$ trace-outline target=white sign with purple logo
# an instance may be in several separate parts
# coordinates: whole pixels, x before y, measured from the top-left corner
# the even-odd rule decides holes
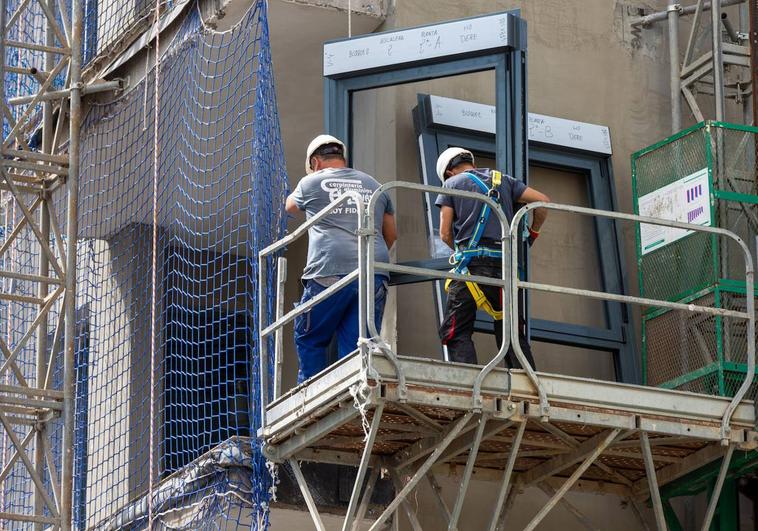
[[[638,198],[638,211],[641,216],[646,216],[703,226],[711,226],[711,216],[708,169],[704,168],[685,177]],[[662,226],[643,224],[640,227],[641,250],[643,255],[656,250],[687,236],[694,231]]]

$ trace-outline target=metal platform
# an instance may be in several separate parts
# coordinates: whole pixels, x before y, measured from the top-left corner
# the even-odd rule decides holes
[[[746,293],[754,293],[753,259],[744,241],[728,230],[615,212],[548,203],[532,203],[520,209],[509,223],[499,206],[482,194],[446,189],[445,194],[471,198],[488,204],[501,222],[502,257],[500,278],[479,277],[375,261],[374,207],[381,193],[396,188],[438,193],[440,188],[396,182],[382,185],[367,202],[346,192],[287,236],[259,252],[259,274],[264,277],[277,255],[277,294],[259,292],[259,329],[262,427],[259,432],[267,459],[290,464],[317,529],[325,529],[298,462],[303,461],[356,465],[358,469],[342,531],[356,531],[370,501],[373,488],[380,474],[389,474],[395,484],[396,496],[369,528],[377,531],[399,510],[405,511],[415,531],[422,527],[405,500],[422,479],[429,481],[441,512],[447,516],[449,531],[456,530],[472,475],[497,482],[498,493],[489,527],[490,531],[500,528],[518,490],[536,485],[552,495],[549,501],[524,529],[533,530],[570,489],[616,494],[634,501],[651,498],[658,529],[667,529],[659,487],[711,462],[722,460],[701,529],[708,531],[734,450],[758,448],[754,402],[745,399],[755,372],[755,299],[746,297],[746,312],[531,282],[518,277],[519,223],[531,209],[544,208],[584,216],[703,232],[735,242],[744,254]],[[733,398],[729,398],[535,372],[528,363],[516,338],[519,290],[534,290],[745,321],[746,376]],[[485,367],[398,356],[381,338],[374,324],[374,291],[368,287],[377,271],[415,275],[422,278],[465,280],[503,288],[503,345],[510,343],[524,371],[499,368],[507,351],[503,347]],[[356,279],[359,287],[359,313],[367,318],[359,324],[358,351],[289,392],[281,394],[283,327]],[[284,314],[286,259],[279,253],[347,199],[358,205],[359,268],[311,299]],[[447,507],[435,479],[436,470],[460,474],[460,488],[453,508]],[[266,317],[267,301],[274,301],[275,319],[271,324]]]
[[[262,431],[266,456],[274,462],[303,461],[359,465],[366,450],[369,468],[384,468],[397,477],[413,474],[413,478],[397,491],[409,493],[425,475],[444,465],[447,472],[451,467],[463,476],[462,492],[475,469],[477,478],[500,481],[503,500],[508,482],[524,487],[543,484],[558,489],[544,514],[570,489],[614,494],[626,498],[646,499],[650,496],[649,467],[655,468],[658,486],[674,480],[739,448],[754,449],[758,434],[755,430],[755,411],[752,401],[742,401],[731,418],[730,446],[721,445],[721,419],[730,401],[726,398],[543,373],[538,373],[550,403],[547,420],[539,414],[539,396],[524,371],[495,368],[482,382],[482,408],[473,407],[473,385],[482,367],[400,356],[396,359],[405,377],[406,391],[402,394],[393,364],[383,354],[375,353],[371,362],[376,374],[369,378],[363,370],[360,356],[356,352],[270,404],[266,412],[266,427]],[[371,427],[366,434],[362,409]]]

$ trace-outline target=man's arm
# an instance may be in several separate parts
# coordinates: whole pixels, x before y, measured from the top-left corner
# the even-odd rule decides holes
[[[295,214],[301,211],[295,202],[292,193],[286,199],[285,206],[286,213]]]
[[[387,213],[385,212],[383,217],[382,230],[382,234],[385,241],[388,250],[392,248],[393,245],[397,239],[397,234],[396,223],[394,214]]]
[[[452,249],[454,249],[453,222],[454,218],[454,210],[452,207],[444,205],[440,207],[440,237],[444,243],[448,245]]]
[[[529,187],[527,187],[517,201],[519,203],[547,202],[551,201],[549,197],[543,193]],[[548,212],[546,208],[538,208],[532,211],[532,223],[530,229],[533,231],[538,233],[547,216]]]

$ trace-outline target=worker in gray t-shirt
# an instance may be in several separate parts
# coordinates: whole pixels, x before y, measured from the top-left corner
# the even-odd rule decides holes
[[[358,282],[355,281],[313,308],[295,319],[295,339],[299,360],[298,384],[326,368],[328,346],[336,334],[339,358],[346,356],[357,349],[359,324],[358,303]],[[347,167],[345,145],[338,139],[329,135],[319,135],[310,144],[307,150],[305,166],[307,175],[303,177],[286,201],[286,212],[293,214],[302,210],[309,219],[347,191],[359,192],[365,204],[380,185],[375,179],[363,172]],[[352,201],[346,201],[334,209],[331,214],[309,229],[309,239],[307,261],[302,277],[304,289],[300,305],[313,298],[342,277],[358,269],[358,208]],[[375,260],[385,262],[389,261],[388,250],[397,238],[393,206],[387,194],[383,194],[377,204],[375,214],[375,229],[384,237],[375,239]],[[381,325],[387,289],[386,272],[375,277],[375,311],[377,330]]]

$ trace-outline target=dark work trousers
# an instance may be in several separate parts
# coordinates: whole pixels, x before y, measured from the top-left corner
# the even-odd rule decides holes
[[[450,361],[472,364],[477,364],[476,351],[472,340],[477,310],[476,303],[465,282],[452,281],[449,287],[444,319],[439,331],[442,344],[447,346]],[[470,274],[489,277],[501,278],[501,260],[496,258],[481,257],[472,259],[468,266]],[[497,312],[502,309],[501,289],[494,286],[478,285]],[[533,356],[525,334],[525,321],[519,316],[519,343],[528,362],[535,368]],[[510,344],[505,360],[507,368],[522,368]],[[498,350],[502,344],[502,321],[496,320],[494,324],[494,332]]]

